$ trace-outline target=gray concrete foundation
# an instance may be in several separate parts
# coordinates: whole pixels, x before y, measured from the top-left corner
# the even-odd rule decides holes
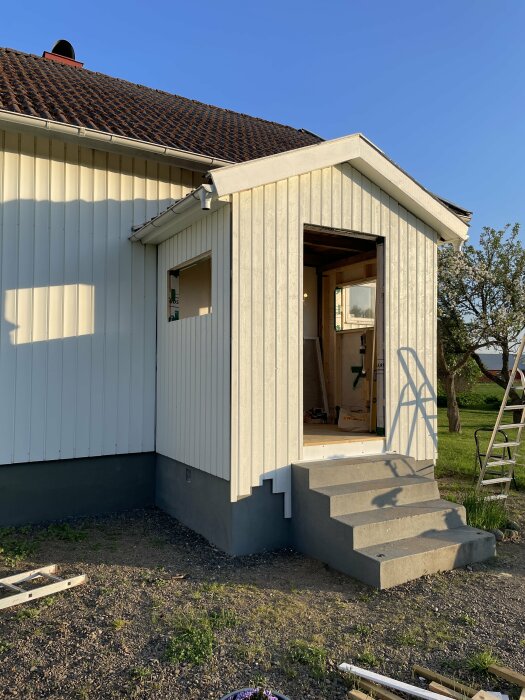
[[[73,517],[97,515],[128,510],[153,505],[155,489],[155,453],[141,453],[137,454],[120,455],[7,465],[0,466],[0,527],[55,521]]]
[[[157,506],[203,536],[219,548],[232,555],[241,555],[276,549],[291,545],[291,521],[284,518],[284,494],[272,494],[270,479],[261,486],[253,489],[252,495],[235,503],[230,503],[230,483],[224,480],[161,455],[157,455],[156,484],[156,502]]]

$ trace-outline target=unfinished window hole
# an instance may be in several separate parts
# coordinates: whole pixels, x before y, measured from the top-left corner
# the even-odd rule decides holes
[[[181,266],[168,271],[168,322],[177,321],[187,318],[207,315],[212,312],[211,286],[212,282],[211,253],[206,254],[190,261]]]

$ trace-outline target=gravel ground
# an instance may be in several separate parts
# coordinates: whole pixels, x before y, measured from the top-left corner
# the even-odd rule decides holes
[[[349,660],[410,682],[412,664],[419,663],[486,688],[505,688],[468,667],[478,653],[486,651],[518,671],[525,672],[525,626],[522,618],[525,600],[525,545],[523,540],[498,544],[498,558],[485,564],[426,578],[380,593],[290,550],[232,560],[157,509],[111,517],[85,520],[47,529],[29,528],[0,534],[4,554],[0,561],[0,576],[55,562],[63,575],[86,573],[90,581],[79,588],[0,612],[0,698],[110,699],[130,698],[218,700],[227,690],[264,683],[296,700],[346,699],[351,682],[336,671],[336,664]],[[514,511],[524,513],[525,495],[513,496]]]

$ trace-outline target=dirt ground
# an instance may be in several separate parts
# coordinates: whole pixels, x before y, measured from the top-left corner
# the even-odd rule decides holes
[[[345,699],[352,683],[335,670],[340,661],[353,662],[410,681],[412,664],[419,663],[486,688],[501,689],[505,686],[468,667],[490,655],[525,673],[525,542],[499,543],[497,560],[426,578],[380,593],[290,550],[232,560],[157,509],[42,528],[28,528],[0,533],[3,556],[0,560],[0,576],[55,562],[63,574],[87,573],[90,581],[79,588],[0,612],[0,698],[107,699],[133,698],[217,700],[229,690],[263,683],[295,700]],[[525,495],[513,497],[514,511],[524,513]]]

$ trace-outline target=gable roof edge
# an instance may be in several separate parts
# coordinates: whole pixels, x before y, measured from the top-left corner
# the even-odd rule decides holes
[[[316,170],[346,162],[350,163],[413,214],[436,231],[444,241],[459,242],[466,240],[468,236],[468,225],[435,196],[400,168],[370,141],[358,133],[286,152],[237,164],[220,167],[209,173],[219,197],[224,196]]]

